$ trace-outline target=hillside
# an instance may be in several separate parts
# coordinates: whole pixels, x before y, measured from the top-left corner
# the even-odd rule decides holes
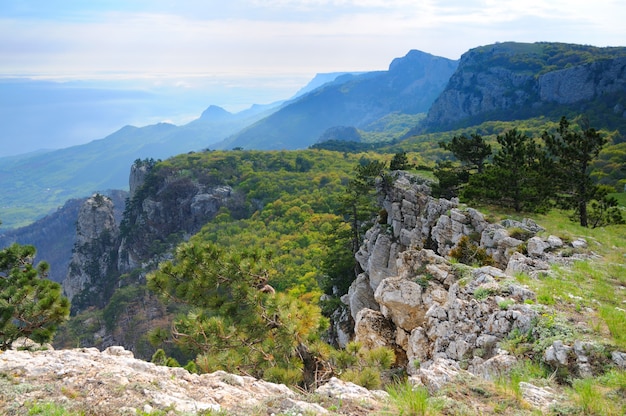
[[[559,119],[563,114],[570,117],[585,113],[591,124],[599,128],[620,129],[623,138],[626,133],[624,114],[626,83],[623,70],[626,65],[626,47],[599,48],[591,46],[541,42],[531,44],[525,43],[506,42],[474,48],[462,55],[457,68],[445,89],[433,104],[426,118],[412,133],[417,133],[450,130],[479,124],[489,120],[511,121],[543,116]]]
[[[378,221],[364,222],[364,240],[356,257],[362,272],[341,300],[347,313],[340,328],[351,328],[362,349],[349,345],[350,338],[337,337],[346,348],[332,353],[318,346],[320,354],[329,354],[338,377],[368,385],[372,389],[393,387],[385,377],[376,385],[376,374],[385,373],[385,365],[362,350],[383,347],[393,349],[397,367],[391,373],[416,383],[424,404],[433,414],[587,414],[620,415],[623,411],[625,345],[623,304],[626,299],[623,258],[626,253],[624,226],[590,230],[573,225],[560,213],[532,217],[534,221],[491,210],[482,212],[455,202],[430,197],[422,179],[400,173],[379,197],[369,213],[378,213]],[[218,214],[190,239],[189,246],[203,252],[210,243],[218,243],[232,252],[261,247],[272,252],[268,275],[276,291],[306,301],[309,307],[317,303],[328,268],[328,252],[336,262],[340,244],[330,243],[342,231],[337,215],[346,180],[353,175],[352,167],[365,157],[381,157],[374,154],[347,155],[322,151],[291,152],[208,152],[178,156],[153,171],[157,180],[146,179],[147,188],[135,194],[139,200],[126,233],[152,241],[165,238],[173,230],[160,227],[172,219],[158,214],[168,195],[181,197],[181,201],[195,199],[180,192],[200,189],[188,184],[231,186],[239,204],[221,207]],[[115,401],[122,393],[132,408],[157,410],[172,405],[182,414],[188,402],[214,403],[208,399],[227,401],[226,393],[204,394],[200,398],[180,389],[201,379],[211,386],[240,377],[214,373],[216,362],[196,360],[203,376],[191,376],[181,369],[160,368],[140,361],[130,363],[129,353],[116,347],[101,356],[92,349],[37,353],[6,360],[11,376],[4,389],[7,400],[16,396],[15,383],[31,385],[23,410],[53,401],[67,410],[87,407],[93,390],[104,406]],[[89,346],[89,331],[100,337],[99,348],[136,338],[126,346],[138,356],[149,358],[155,349],[135,340],[146,328],[141,320],[158,309],[142,295],[142,272],[132,272],[119,281],[124,285],[103,311],[91,310],[73,319],[74,338],[64,340],[71,346]],[[328,401],[319,393],[297,399],[321,405],[332,414],[399,414],[407,409],[407,399],[380,399],[367,405],[361,400],[369,394],[360,390],[358,404],[337,396]],[[464,235],[481,244],[497,263],[487,268],[451,260],[451,248]],[[152,324],[167,330],[174,316],[182,317],[186,309],[170,302]],[[114,369],[100,365],[77,366],[85,358],[96,361],[118,353],[126,366]],[[287,412],[271,395],[265,395],[253,412]],[[47,392],[29,372],[34,370],[42,382],[54,376],[63,381],[60,394]],[[162,346],[182,363],[192,358],[166,343]],[[252,410],[223,406],[225,414],[243,414]],[[344,367],[354,352],[359,370]],[[277,382],[281,374],[267,371],[264,377]],[[44,368],[53,359],[54,375]],[[182,264],[181,246],[174,258]],[[165,392],[176,391],[176,400]],[[227,367],[230,363],[217,361],[217,365]],[[145,232],[164,232],[159,237]],[[272,297],[256,299],[266,303]],[[177,284],[184,291],[184,280]]]
[[[458,62],[413,50],[404,57],[395,59],[386,71],[372,72],[359,75],[345,75],[308,93],[288,104],[275,113],[234,135],[218,146],[225,149],[237,147],[262,150],[277,149],[298,149],[305,148],[315,143],[325,130],[338,126],[349,126],[363,128],[392,113],[405,114],[425,113],[444,87]]]
[[[305,148],[315,143],[328,130],[337,127],[355,127],[363,141],[361,145],[329,143],[334,150],[372,149],[381,147],[375,142],[392,142],[391,152],[410,148],[417,142],[422,143],[428,154],[437,156],[436,139],[453,135],[461,129],[486,127],[490,134],[501,134],[503,128],[493,128],[494,123],[533,123],[542,118],[546,121],[536,131],[558,121],[563,115],[586,122],[610,135],[615,150],[606,155],[600,180],[616,186],[624,175],[611,167],[625,163],[622,150],[626,129],[623,70],[626,57],[625,47],[606,48],[545,42],[531,44],[509,42],[473,48],[457,62],[415,51],[393,61],[387,71],[363,73],[320,74],[290,100],[270,107],[256,106],[242,113],[232,114],[211,106],[199,119],[180,127],[165,124],[136,128],[128,126],[104,139],[82,146],[50,152],[0,159],[0,186],[6,190],[0,197],[0,217],[3,229],[26,225],[61,206],[68,199],[88,196],[95,191],[113,188],[125,189],[128,166],[138,158],[165,158],[175,154],[207,148],[284,149]]]
[[[272,107],[258,106],[240,113],[232,114],[213,106],[207,109],[200,118],[180,127],[165,123],[142,127],[127,126],[104,138],[82,145],[59,150],[0,159],[0,186],[4,191],[0,196],[0,216],[3,228],[14,228],[28,224],[61,206],[69,199],[86,197],[97,191],[128,188],[128,170],[134,160],[147,158],[162,159],[181,153],[204,149],[245,126],[263,117],[272,111]]]

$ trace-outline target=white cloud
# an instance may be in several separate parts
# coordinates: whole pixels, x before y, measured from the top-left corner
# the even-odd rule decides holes
[[[64,77],[115,77],[178,78],[181,83],[190,79],[255,77],[300,80],[319,72],[384,69],[393,59],[415,49],[455,59],[470,48],[499,41],[557,41],[599,45],[617,45],[626,38],[626,27],[619,21],[626,13],[626,5],[609,0],[583,1],[507,0],[423,0],[252,0],[171,2],[155,0],[151,2],[134,1],[122,10],[84,10],[69,14],[67,3],[59,13],[73,18],[16,17],[0,19],[0,75],[25,74]]]

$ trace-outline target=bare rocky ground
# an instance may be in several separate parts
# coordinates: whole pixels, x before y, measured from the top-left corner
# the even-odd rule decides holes
[[[199,375],[190,373],[183,369],[160,366],[134,358],[132,353],[120,347],[111,347],[101,352],[94,348],[59,350],[48,349],[36,351],[8,350],[0,354],[0,413],[7,415],[29,415],[36,404],[55,403],[69,414],[102,415],[123,415],[146,414],[162,415],[213,414],[243,415],[298,414],[340,414],[367,415],[385,411],[385,393],[369,391],[358,386],[335,379],[313,394],[298,393],[283,385],[221,372]]]
[[[356,385],[334,378],[312,393],[297,392],[282,385],[223,372],[199,375],[190,373],[183,369],[160,366],[134,358],[131,352],[119,347],[110,347],[102,352],[94,348],[58,350],[50,349],[32,350],[14,349],[0,353],[0,414],[9,416],[18,415],[66,415],[70,416],[133,415],[171,416],[190,415],[290,415],[353,415],[357,416],[414,414],[435,415],[535,415],[546,414],[548,405],[567,406],[569,397],[556,386],[540,388],[525,383],[517,392],[458,369],[439,375],[447,381],[422,414],[401,410],[402,403],[394,402],[385,391],[370,391]]]

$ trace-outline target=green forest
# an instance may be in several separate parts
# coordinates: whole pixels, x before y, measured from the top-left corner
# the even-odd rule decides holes
[[[126,207],[121,235],[136,242],[145,237],[135,220],[144,198],[158,194],[168,182],[167,200],[176,201],[177,193],[196,183],[206,187],[227,185],[233,187],[237,203],[223,208],[190,239],[174,232],[162,241],[143,241],[157,261],[128,275],[116,277],[118,288],[102,310],[88,310],[70,319],[58,332],[55,345],[67,347],[80,346],[103,321],[112,329],[123,316],[136,331],[136,355],[162,365],[183,366],[193,372],[227,371],[310,389],[334,375],[372,389],[398,385],[407,375],[394,366],[395,354],[388,349],[366,351],[353,342],[345,349],[337,349],[327,342],[327,332],[334,312],[345,306],[339,300],[356,276],[355,253],[363,239],[364,232],[376,221],[387,221],[377,202],[377,188],[391,180],[393,170],[408,170],[432,185],[435,196],[456,197],[495,216],[532,217],[579,235],[612,229],[619,235],[624,230],[624,196],[615,190],[624,188],[626,173],[623,168],[626,149],[617,132],[598,131],[563,118],[560,122],[535,119],[524,122],[489,122],[472,129],[412,137],[400,142],[384,142],[365,152],[352,142],[332,142],[333,151],[320,146],[300,151],[214,151],[192,152],[161,161],[137,161],[150,165],[146,181]],[[157,298],[167,317],[145,325],[145,315],[128,313],[136,302]],[[617,345],[625,346],[623,338],[608,323],[613,317],[608,312],[605,318]],[[551,223],[564,214],[568,221]],[[557,301],[552,297],[546,297],[546,303]]]

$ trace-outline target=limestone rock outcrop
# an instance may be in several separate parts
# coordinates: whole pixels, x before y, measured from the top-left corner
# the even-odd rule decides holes
[[[198,231],[202,226],[216,215],[220,208],[233,201],[234,193],[230,186],[218,186],[208,187],[186,178],[179,178],[174,175],[161,178],[161,184],[153,192],[142,194],[138,193],[145,179],[144,167],[134,167],[130,177],[131,197],[124,225],[125,231],[118,250],[118,269],[123,273],[149,264],[155,252],[163,252],[168,250],[155,248],[155,244],[170,245],[172,249],[180,239],[186,239]],[[178,239],[171,239],[174,234],[178,235]]]
[[[566,106],[579,105],[605,99],[609,108],[613,107],[615,113],[624,113],[618,98],[626,91],[626,61],[623,51],[616,52],[614,58],[607,58],[602,48],[589,47],[587,52],[592,56],[599,56],[595,61],[579,60],[548,61],[551,48],[564,46],[547,43],[526,44],[522,43],[506,42],[474,48],[462,55],[457,70],[452,76],[446,88],[433,104],[421,125],[422,129],[441,129],[457,126],[460,121],[478,119],[482,116],[507,113],[507,117],[519,112],[527,116],[529,112],[540,115],[544,108],[557,105]],[[542,62],[533,66],[534,62]]]
[[[267,414],[312,414],[321,415],[331,413],[315,402],[307,402],[305,398],[284,385],[268,382],[251,377],[231,374],[221,371],[200,375],[190,373],[184,369],[160,366],[134,358],[133,353],[118,346],[112,346],[101,352],[95,348],[86,348],[63,350],[48,349],[39,351],[9,350],[0,354],[0,372],[11,378],[12,382],[7,384],[28,386],[28,389],[16,389],[12,394],[10,388],[4,388],[0,396],[4,404],[12,403],[15,407],[38,401],[54,401],[69,410],[74,408],[87,409],[94,414],[142,414],[165,413],[173,410],[178,414],[205,414],[209,412],[225,412],[229,414],[255,414],[261,409],[267,409]],[[358,402],[365,399],[372,405],[385,399],[385,392],[369,392],[364,388],[336,379],[319,389],[319,395]]]
[[[71,301],[77,294],[96,286],[97,281],[104,278],[108,273],[112,263],[115,259],[115,250],[119,233],[119,228],[115,218],[113,203],[111,199],[100,194],[95,194],[83,203],[79,210],[76,226],[76,239],[67,277],[62,282],[64,293]]]
[[[514,366],[517,359],[500,348],[500,344],[512,331],[529,332],[538,313],[529,304],[535,301],[535,294],[514,279],[515,274],[520,272],[535,276],[549,272],[550,262],[566,261],[559,253],[566,249],[568,258],[577,255],[575,247],[555,236],[543,237],[537,236],[543,229],[532,220],[489,222],[477,210],[462,207],[457,200],[436,199],[430,196],[430,187],[405,172],[396,172],[393,182],[381,187],[382,208],[387,212],[386,223],[377,223],[366,232],[364,241],[356,257],[363,271],[352,284],[347,295],[342,298],[355,322],[353,338],[367,348],[386,346],[394,349],[399,362],[407,362],[407,372],[428,385],[436,386],[440,384],[434,374],[450,374],[462,368],[483,378],[492,379]],[[473,267],[451,262],[449,255],[465,237],[492,258],[494,266]]]

